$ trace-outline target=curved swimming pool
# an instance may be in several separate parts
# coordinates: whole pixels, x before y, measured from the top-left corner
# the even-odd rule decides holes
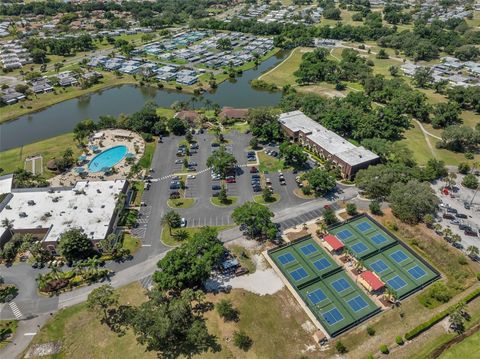
[[[115,146],[108,149],[100,153],[93,158],[88,165],[88,170],[91,172],[99,172],[112,167],[121,161],[126,155],[128,151],[127,147],[124,145],[118,145],[120,146]]]

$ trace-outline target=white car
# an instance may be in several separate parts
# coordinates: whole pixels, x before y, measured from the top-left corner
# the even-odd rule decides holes
[[[187,179],[195,179],[196,177],[196,175],[187,175]]]
[[[187,223],[186,219],[182,217],[181,220],[180,227],[186,227]]]

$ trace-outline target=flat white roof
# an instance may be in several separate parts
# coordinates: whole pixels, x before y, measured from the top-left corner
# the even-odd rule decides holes
[[[56,242],[64,231],[74,228],[82,227],[90,239],[97,240],[105,238],[114,212],[119,194],[123,191],[126,180],[116,180],[114,181],[87,181],[77,182],[73,188],[39,188],[16,190],[12,192],[12,197],[0,213],[0,221],[6,218],[13,221],[13,229],[28,229],[43,228],[49,230],[44,240],[48,242]]]
[[[331,154],[337,157],[352,166],[359,164],[379,158],[377,155],[363,147],[358,147],[342,137],[324,127],[310,118],[300,111],[291,111],[293,112],[282,113],[279,118],[279,121],[286,127],[295,132],[300,131],[306,134],[307,138],[321,147]]]

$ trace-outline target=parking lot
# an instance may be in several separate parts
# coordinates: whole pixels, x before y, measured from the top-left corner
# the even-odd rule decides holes
[[[463,176],[459,174],[456,180],[457,184],[452,191],[444,192],[440,192],[445,183],[439,182],[432,186],[442,202],[437,218],[442,227],[451,229],[454,234],[458,234],[461,238],[460,247],[466,248],[471,245],[476,246],[480,248],[479,225],[480,227],[480,193],[475,196],[475,191],[464,187],[461,184]],[[443,218],[445,213],[450,219]],[[471,228],[466,231],[461,228]]]

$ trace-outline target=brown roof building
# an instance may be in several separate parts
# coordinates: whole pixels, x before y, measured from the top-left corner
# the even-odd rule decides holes
[[[246,118],[248,113],[248,109],[238,109],[230,107],[223,107],[222,111],[219,113],[219,117],[221,118],[234,119],[244,119]]]
[[[370,165],[378,163],[380,159],[377,155],[362,146],[358,147],[342,137],[327,129],[304,114],[300,110],[281,114],[279,120],[284,131],[291,141],[306,147],[317,155],[336,164],[340,168],[343,178],[352,179],[359,170],[366,168]]]

